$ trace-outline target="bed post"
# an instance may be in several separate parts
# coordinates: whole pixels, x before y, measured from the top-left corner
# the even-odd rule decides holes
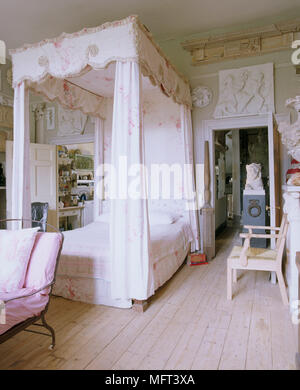
[[[203,251],[206,255],[209,262],[215,255],[215,243],[214,220],[214,210],[211,206],[210,201],[211,201],[210,182],[210,175],[209,152],[209,145],[208,141],[205,141],[204,148],[204,158],[205,156],[204,165],[204,183],[205,187],[204,196],[204,205],[201,210],[203,225]]]
[[[132,305],[133,310],[138,312],[140,313],[145,312],[149,304],[148,300],[141,300],[133,299],[133,307]]]

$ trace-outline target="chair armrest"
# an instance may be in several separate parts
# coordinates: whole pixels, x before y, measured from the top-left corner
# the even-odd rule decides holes
[[[15,296],[11,298],[6,299],[2,297],[2,301],[5,303],[6,303],[13,300],[20,299],[35,295],[36,294],[40,292],[54,284],[54,282],[52,282],[48,284],[39,289],[23,295]]]
[[[280,234],[263,234],[247,233],[241,233],[240,236],[242,238],[279,238],[283,236]]]
[[[250,239],[249,234],[247,234],[244,241],[242,250],[240,256],[240,262],[242,266],[247,266],[248,260],[247,256],[247,252],[250,246]]]
[[[260,229],[269,230],[280,231],[280,227],[276,227],[264,226],[246,225],[242,226],[246,229]]]

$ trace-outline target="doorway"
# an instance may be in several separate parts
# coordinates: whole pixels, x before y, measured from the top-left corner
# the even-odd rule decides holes
[[[58,203],[59,229],[62,231],[70,230],[87,225],[93,221],[94,187],[94,143],[82,143],[78,144],[57,145],[57,166],[58,188]]]
[[[274,114],[270,112],[265,114],[257,115],[233,117],[227,117],[220,119],[205,120],[202,122],[203,136],[201,142],[204,148],[205,141],[209,141],[209,163],[210,167],[209,172],[209,185],[211,204],[212,209],[215,211],[215,158],[215,153],[214,140],[215,132],[230,129],[249,129],[266,127],[268,130],[268,151],[269,173],[269,187],[270,195],[267,203],[270,205],[270,225],[279,227],[281,218],[281,186],[283,182],[284,170],[280,165],[283,161],[283,168],[288,167],[281,154],[283,150],[280,146],[280,138],[277,129],[277,123],[282,122],[290,123],[290,116],[285,114]],[[215,239],[211,236],[215,230],[215,226],[211,226],[211,234],[206,238],[207,243],[203,241],[203,246],[207,245],[215,247],[215,243],[210,241]],[[271,239],[271,248],[275,248],[275,239]],[[211,224],[215,224],[214,218]]]
[[[243,222],[243,192],[245,188],[247,174],[246,171],[246,165],[253,163],[260,164],[263,186],[265,193],[266,204],[270,206],[269,172],[268,127],[257,127],[255,128],[230,129],[214,131],[214,147],[215,179],[214,193],[215,215],[215,232],[216,237],[228,227],[241,230]],[[265,215],[264,225],[270,224],[270,217],[266,210],[262,210]]]

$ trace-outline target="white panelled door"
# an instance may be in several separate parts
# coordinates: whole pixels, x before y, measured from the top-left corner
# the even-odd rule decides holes
[[[57,215],[57,184],[56,145],[36,144],[30,144],[30,172],[31,194],[31,202],[48,202],[49,206],[48,223],[56,227],[58,226]],[[10,218],[11,214],[11,191],[13,151],[13,141],[6,141],[6,156],[7,178],[7,218]]]

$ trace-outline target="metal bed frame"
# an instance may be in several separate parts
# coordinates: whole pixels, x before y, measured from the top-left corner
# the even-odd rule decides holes
[[[46,322],[45,316],[48,310],[52,293],[53,286],[55,282],[58,263],[60,256],[63,244],[64,238],[63,234],[57,229],[50,224],[46,223],[47,227],[49,227],[55,231],[53,232],[59,233],[61,237],[61,245],[57,255],[54,274],[53,280],[51,282],[30,294],[27,294],[6,300],[4,303],[6,303],[13,300],[20,299],[34,295],[45,289],[50,287],[49,296],[48,302],[44,308],[39,315],[31,317],[27,319],[22,322],[15,325],[4,333],[0,335],[0,345],[23,330],[28,332],[35,333],[47,336],[52,338],[52,342],[49,349],[53,349],[55,345],[55,332],[53,328]],[[0,221],[5,223],[10,222],[22,222],[22,228],[24,222],[36,223],[40,223],[40,221],[25,219],[5,219]],[[46,333],[35,330],[27,329],[27,328],[32,325],[39,327],[45,327],[50,333]],[[35,323],[40,320],[43,323]]]

